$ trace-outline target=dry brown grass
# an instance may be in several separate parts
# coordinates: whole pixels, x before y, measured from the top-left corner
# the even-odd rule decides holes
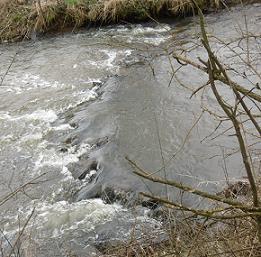
[[[114,256],[121,257],[165,257],[169,256],[178,257],[247,257],[260,257],[261,246],[258,242],[258,238],[256,230],[252,220],[248,218],[242,219],[237,219],[221,224],[213,220],[205,221],[207,220],[196,221],[192,218],[188,219],[178,220],[169,220],[171,226],[166,226],[166,233],[168,233],[168,239],[158,242],[153,238],[148,237],[143,238],[142,243],[137,240],[130,239],[126,244],[108,248],[103,250],[102,255],[104,257]]]
[[[17,3],[14,1],[8,1],[2,0],[0,3],[0,36],[1,40],[9,39],[13,38],[15,39],[17,35],[22,35],[26,36],[27,32],[28,31],[24,28],[28,26],[28,19],[30,12],[28,9],[21,5],[18,12],[17,7]],[[13,32],[16,31],[16,33]]]
[[[210,218],[203,218],[199,216],[186,214],[177,210],[171,210],[167,208],[161,210],[162,215],[161,218],[165,216],[163,223],[163,230],[167,236],[163,241],[161,236],[159,240],[154,236],[145,234],[141,241],[131,238],[127,243],[112,247],[108,247],[102,251],[103,257],[190,257],[261,257],[261,246],[259,241],[257,228],[254,219],[250,217],[238,218],[222,221]],[[251,202],[251,196],[246,191],[244,201]],[[260,178],[257,184],[260,189],[261,186]],[[233,215],[234,209],[227,213]]]
[[[261,257],[261,246],[258,237],[258,233],[254,219],[248,217],[238,218],[222,221],[210,218],[204,218],[194,215],[190,216],[177,210],[171,210],[166,208],[161,211],[163,219],[163,229],[166,237],[159,236],[145,233],[143,237],[139,239],[131,236],[128,242],[112,246],[109,245],[101,250],[102,257]],[[244,199],[245,202],[249,202],[251,197],[247,192]],[[230,210],[229,214],[233,215],[234,210]],[[257,186],[261,186],[260,179]]]
[[[33,33],[56,31],[61,31],[65,28],[71,28],[80,27],[89,22],[108,23],[117,22],[125,20],[132,21],[139,20],[143,20],[151,16],[166,15],[178,16],[182,15],[189,14],[194,10],[193,3],[189,0],[146,0],[142,1],[138,0],[66,0],[43,0],[32,3],[25,1],[20,2],[16,0],[0,0],[0,42],[13,40],[14,41],[31,38]],[[200,6],[205,8],[218,6],[221,0],[197,0]]]

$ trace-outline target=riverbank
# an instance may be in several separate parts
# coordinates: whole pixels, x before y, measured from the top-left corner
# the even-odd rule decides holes
[[[126,161],[126,156],[154,175],[164,177],[164,172],[170,178],[204,191],[216,193],[234,201],[236,192],[245,193],[245,187],[241,180],[245,175],[242,161],[234,135],[222,113],[208,87],[201,93],[196,90],[207,81],[207,77],[182,61],[178,62],[165,52],[166,45],[177,51],[192,50],[189,54],[195,62],[204,61],[199,65],[205,65],[206,55],[203,47],[194,48],[199,42],[197,17],[167,24],[130,24],[82,31],[76,35],[69,33],[61,36],[17,44],[4,44],[0,45],[2,84],[1,88],[0,129],[1,156],[0,161],[1,199],[19,192],[1,207],[1,245],[5,246],[3,256],[17,255],[42,257],[51,256],[63,257],[109,256],[187,256],[256,257],[260,255],[256,228],[252,218],[246,217],[224,220],[226,227],[216,219],[205,220],[193,214],[190,218],[154,202],[135,203],[139,192],[151,192],[156,196],[165,196],[165,188],[158,183],[147,183],[133,174],[134,168]],[[259,71],[258,52],[260,33],[261,4],[233,8],[232,12],[222,11],[205,15],[209,31],[226,43],[216,46],[212,37],[214,50],[231,72],[238,71],[232,78],[246,86],[250,86],[252,94],[258,92],[259,80],[252,74]],[[240,106],[234,103],[230,87],[217,84],[225,100],[231,96],[231,103],[240,113],[238,117],[247,128],[244,133],[249,141],[249,149],[253,163],[259,173],[260,162],[257,138]],[[189,207],[202,204],[195,196],[169,188],[168,192],[175,201]],[[249,53],[250,61],[244,69],[233,51],[243,52],[246,47],[245,53]],[[226,208],[220,215],[246,214],[239,210],[235,211]],[[239,188],[229,187],[222,192],[223,186],[239,179]],[[253,117],[259,117],[258,104],[251,111]],[[162,157],[167,164],[164,170],[156,173],[162,166]],[[251,206],[252,199],[244,201],[244,205]],[[149,236],[147,241],[141,240],[144,234]],[[162,229],[168,237],[160,237]],[[226,122],[219,126],[219,117]],[[10,248],[18,242],[12,254]],[[202,107],[207,108],[211,116],[206,111],[202,112]],[[177,73],[177,81],[171,78]],[[22,238],[19,233],[24,226]],[[199,92],[191,98],[192,92]],[[175,160],[170,160],[176,152]],[[252,88],[254,82],[258,88]]]
[[[97,245],[97,249],[101,252],[103,257],[110,257],[114,256],[121,257],[129,256],[146,257],[177,257],[175,256],[186,257],[192,256],[194,257],[211,256],[233,257],[231,256],[244,257],[251,256],[256,257],[260,256],[261,246],[257,236],[258,232],[252,218],[244,216],[236,216],[236,209],[226,210],[226,215],[230,215],[235,218],[225,219],[206,218],[199,215],[192,215],[183,210],[176,209],[166,205],[158,207],[151,211],[151,216],[162,223],[162,232],[157,235],[145,234],[141,240],[130,236],[128,241],[119,243],[111,242],[109,240]],[[221,195],[226,199],[236,199],[245,204],[251,202],[251,189],[248,182],[242,180],[227,186],[220,192],[216,195]],[[261,181],[259,177],[257,180],[258,191],[261,192]]]
[[[18,41],[33,38],[36,34],[40,34],[54,32],[62,32],[69,29],[72,30],[79,28],[87,24],[105,24],[125,22],[132,22],[143,21],[150,18],[156,18],[164,16],[177,17],[191,15],[194,11],[194,7],[191,0],[146,0],[142,1],[136,0],[40,0],[36,1],[28,0],[0,0],[0,42],[13,41]],[[222,0],[197,0],[200,7],[205,10],[214,10],[225,7]],[[235,0],[230,0],[227,4],[241,3],[243,1]]]

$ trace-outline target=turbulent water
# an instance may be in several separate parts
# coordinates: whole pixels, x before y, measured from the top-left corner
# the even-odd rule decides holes
[[[225,169],[232,180],[243,177],[243,170],[239,155],[235,154],[226,159],[225,167],[222,156],[235,147],[235,139],[220,136],[214,141],[209,137],[218,124],[210,115],[205,114],[201,117],[202,98],[200,94],[190,99],[191,91],[206,81],[206,77],[199,77],[197,72],[187,68],[177,73],[177,78],[171,79],[171,63],[165,51],[179,47],[190,47],[192,41],[198,40],[198,27],[194,22],[196,17],[184,22],[116,26],[85,31],[75,35],[70,34],[28,42],[0,46],[0,73],[3,80],[0,90],[0,179],[1,183],[0,192],[1,205],[0,234],[1,243],[8,252],[10,244],[16,242],[21,230],[23,235],[15,247],[16,252],[20,245],[23,256],[96,256],[102,244],[111,241],[127,240],[134,234],[140,238],[153,231],[159,236],[161,229],[161,223],[151,217],[149,209],[139,205],[134,209],[138,192],[150,190],[158,194],[165,194],[166,188],[143,180],[133,174],[133,168],[125,158],[127,156],[147,170],[169,178],[174,178],[211,192],[217,192],[225,183]],[[247,14],[250,29],[257,30],[260,26],[261,5],[255,5],[207,16],[210,29],[224,39],[229,40],[237,35],[237,25],[245,23],[242,14]],[[199,204],[199,199],[183,195],[177,190],[168,192],[175,199],[181,199],[188,205]],[[216,108],[215,98],[207,90],[203,103],[212,108]],[[19,192],[7,201],[5,197],[19,188]],[[204,56],[203,50],[198,49],[195,55]],[[180,85],[179,80],[189,87]]]

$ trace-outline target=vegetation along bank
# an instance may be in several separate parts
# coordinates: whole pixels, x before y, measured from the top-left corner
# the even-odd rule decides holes
[[[25,39],[30,39],[35,35],[40,33],[57,32],[61,32],[66,30],[79,28],[87,24],[100,24],[118,23],[126,21],[132,22],[137,21],[142,21],[151,18],[156,18],[164,16],[178,17],[190,15],[196,10],[194,1],[204,10],[216,10],[220,8],[225,8],[225,5],[229,5],[243,2],[239,0],[230,0],[226,1],[218,0],[0,0],[0,42],[13,41],[19,41]]]

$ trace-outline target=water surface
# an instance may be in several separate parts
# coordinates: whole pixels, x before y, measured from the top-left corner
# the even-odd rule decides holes
[[[166,188],[143,180],[133,174],[133,168],[125,158],[127,156],[144,168],[159,175],[178,180],[211,192],[216,192],[225,185],[224,166],[231,180],[240,178],[244,175],[242,163],[239,154],[234,154],[224,160],[223,155],[237,148],[235,137],[220,136],[214,141],[209,137],[219,122],[206,113],[201,116],[202,104],[214,109],[218,106],[211,92],[206,90],[203,101],[200,93],[191,99],[191,91],[206,81],[206,77],[187,67],[179,72],[176,79],[171,79],[171,63],[166,53],[172,49],[191,46],[192,42],[198,42],[199,28],[194,22],[197,18],[191,18],[187,21],[153,24],[114,26],[80,33],[76,35],[72,34],[16,44],[4,45],[0,47],[0,73],[3,77],[11,62],[12,64],[0,88],[0,173],[1,183],[0,192],[1,198],[23,185],[33,180],[31,184],[10,200],[1,206],[1,239],[7,247],[6,237],[13,241],[34,209],[34,212],[23,238],[24,256],[66,256],[70,253],[85,256],[97,255],[96,244],[108,239],[128,239],[134,226],[139,237],[151,230],[160,231],[161,223],[148,216],[148,209],[140,206],[135,210],[128,208],[135,200],[139,191],[150,191],[162,195],[166,195]],[[243,25],[242,13],[248,15],[249,29],[259,31],[261,7],[257,5],[243,8],[236,8],[231,12],[226,11],[208,16],[209,29],[217,35],[227,40],[237,37],[237,29],[239,24]],[[168,189],[169,196],[188,205],[204,204],[197,198],[185,195],[178,191]],[[99,199],[112,189],[123,195],[126,205],[122,205],[123,201],[110,202]],[[78,178],[87,168],[91,159],[98,163],[94,169],[88,170],[85,179]],[[204,56],[203,49],[197,49],[191,55]],[[226,52],[221,52],[222,57],[226,57]],[[180,79],[187,87],[179,84]],[[173,59],[173,67],[178,67]]]

